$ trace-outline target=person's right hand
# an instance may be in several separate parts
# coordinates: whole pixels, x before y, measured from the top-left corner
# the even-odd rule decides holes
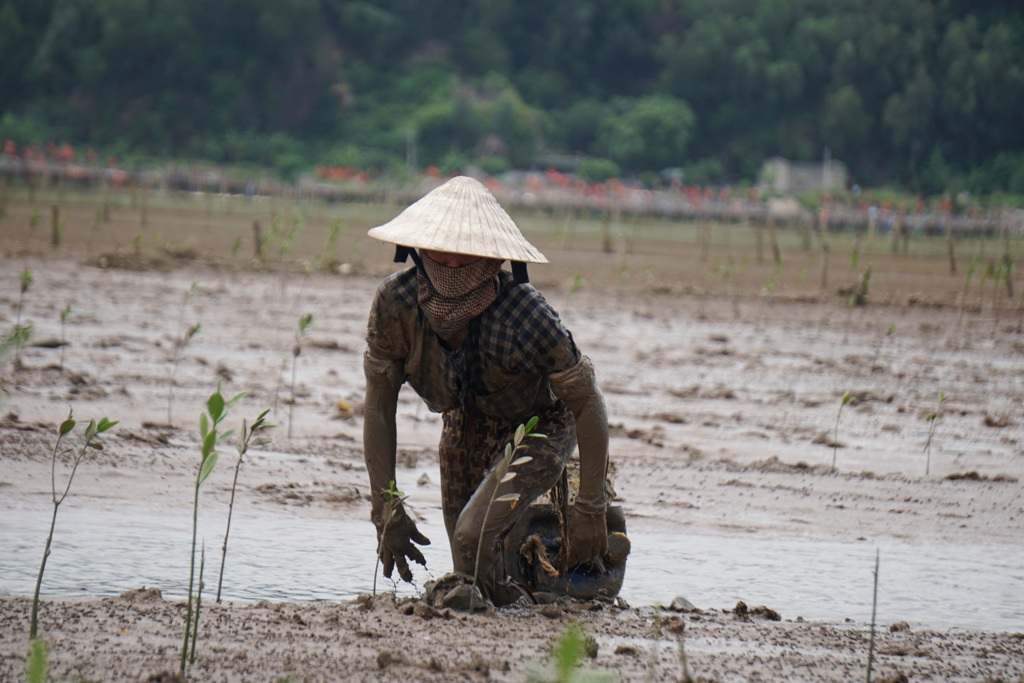
[[[414,522],[400,505],[394,512],[390,521],[377,525],[378,551],[385,577],[391,578],[394,567],[398,567],[399,576],[406,582],[412,583],[412,573],[408,562],[409,558],[425,567],[426,561],[422,553],[413,543],[421,545],[430,545],[430,540],[418,531]]]

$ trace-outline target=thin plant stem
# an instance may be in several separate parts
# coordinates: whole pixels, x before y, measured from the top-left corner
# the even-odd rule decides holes
[[[291,393],[291,400],[289,404],[288,436],[288,439],[292,437],[293,416],[293,412],[295,401],[295,386],[296,376],[297,356],[293,356],[290,393]]]
[[[186,612],[186,627],[180,661],[180,670],[183,674],[186,668],[188,649],[190,639],[193,616],[193,593],[195,569],[194,557],[196,545],[198,517],[198,503],[200,484],[198,475],[195,484],[194,494],[193,515],[190,570]]]
[[[838,444],[838,431],[840,418],[843,407],[849,403],[851,399],[851,395],[849,391],[846,391],[843,396],[838,410],[836,419],[833,443],[833,453],[832,468],[835,469],[836,459],[836,455]]]
[[[55,502],[50,527],[35,586],[30,622],[30,640],[37,638],[38,628],[38,610],[41,585],[47,560],[51,551],[51,545],[54,532],[59,504]]]
[[[490,511],[496,496],[498,485],[496,485],[486,509],[481,527],[480,539],[478,545],[474,565],[473,588],[470,593],[470,613],[474,612],[474,598],[475,598],[481,552],[484,540],[484,534],[486,529]]]
[[[222,557],[217,586],[217,591],[215,601],[219,605],[221,602],[221,595],[223,578],[229,534],[231,525],[236,488],[242,458],[241,454],[236,463],[229,502],[229,509],[227,519],[227,523],[222,550]]]
[[[879,565],[879,551],[876,547],[876,557],[874,571],[874,582],[873,591],[872,612],[869,641],[869,648],[866,678],[866,683],[870,683],[871,679],[874,650],[874,644],[876,623]]]
[[[194,625],[192,630],[191,649],[189,659],[189,664],[194,664],[195,658],[195,652],[199,625],[201,602],[201,597],[204,586],[203,576],[205,563],[205,542],[201,551],[199,579],[198,589],[196,599],[196,605],[194,619]]]

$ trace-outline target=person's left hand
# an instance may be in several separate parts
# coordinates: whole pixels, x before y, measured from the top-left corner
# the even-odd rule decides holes
[[[605,569],[603,560],[608,548],[608,537],[606,516],[604,510],[600,508],[594,509],[590,506],[575,505],[571,513],[568,561],[570,567],[583,564],[588,564],[596,568],[603,573]]]

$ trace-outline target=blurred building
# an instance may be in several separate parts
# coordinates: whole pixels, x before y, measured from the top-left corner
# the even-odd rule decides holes
[[[848,179],[847,167],[843,162],[828,158],[821,162],[795,162],[779,157],[774,157],[766,161],[760,176],[759,185],[763,190],[784,194],[800,193],[810,191],[841,190],[846,187]]]

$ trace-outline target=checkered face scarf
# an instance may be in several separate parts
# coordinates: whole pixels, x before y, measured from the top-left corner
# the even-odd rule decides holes
[[[498,292],[498,274],[501,269],[502,260],[484,258],[460,267],[449,267],[434,261],[423,253],[422,264],[424,270],[418,273],[419,284],[418,301],[431,327],[442,339],[450,340],[466,327],[469,321],[483,312],[496,299]]]

